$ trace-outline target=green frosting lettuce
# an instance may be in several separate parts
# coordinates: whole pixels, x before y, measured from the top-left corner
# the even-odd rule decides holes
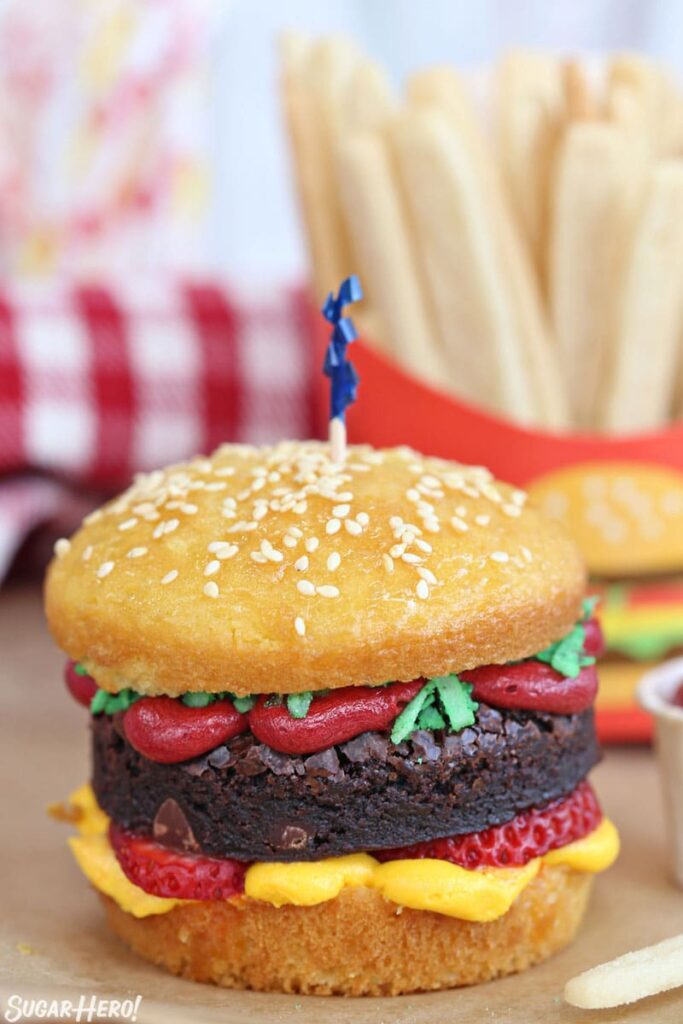
[[[584,599],[582,607],[582,615],[580,620],[567,635],[534,656],[536,660],[549,664],[553,669],[565,677],[576,678],[579,674],[582,668],[595,663],[595,658],[584,654],[585,635],[584,622],[591,617],[598,599],[594,597]]]
[[[134,702],[140,699],[141,695],[128,688],[113,694],[98,688],[91,701],[90,708],[91,714],[98,714],[102,713],[112,715],[118,712],[127,710]]]
[[[286,703],[289,714],[296,719],[301,719],[306,717],[313,699],[313,693],[309,691],[299,693],[289,694],[286,699]]]
[[[478,704],[471,699],[472,685],[463,682],[455,674],[430,679],[407,705],[396,719],[391,734],[392,743],[400,743],[418,729],[446,728],[451,732],[457,732],[474,723]]]

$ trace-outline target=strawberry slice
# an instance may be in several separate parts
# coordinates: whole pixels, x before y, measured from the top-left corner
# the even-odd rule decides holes
[[[428,858],[443,859],[467,869],[477,868],[523,866],[531,860],[577,840],[594,830],[602,819],[602,812],[596,796],[590,784],[584,780],[568,797],[553,801],[541,808],[528,810],[502,825],[494,826],[479,832],[429,841],[391,850],[374,851],[373,856],[382,861],[410,858]]]
[[[236,860],[224,858],[220,859],[174,851],[150,839],[138,836],[111,823],[109,831],[110,841],[122,870],[128,879],[149,894],[166,898],[197,900],[224,900],[244,892],[244,877],[248,864]]]

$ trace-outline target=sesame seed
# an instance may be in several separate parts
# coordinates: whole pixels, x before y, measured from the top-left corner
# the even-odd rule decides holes
[[[319,545],[319,539],[316,537],[310,537],[305,541],[305,545],[306,549],[310,554],[316,551]]]
[[[260,551],[251,551],[250,554],[250,558],[255,562],[259,564],[266,564],[268,560],[266,556]]]
[[[134,547],[127,552],[127,557],[132,558],[138,558],[144,556],[149,550],[145,547]]]
[[[174,569],[165,574],[161,581],[160,581],[162,585],[166,585],[174,581],[179,575],[178,570]]]
[[[217,584],[213,581],[210,581],[205,584],[203,588],[203,592],[205,596],[213,598],[217,598],[220,592]]]
[[[427,581],[422,578],[418,582],[416,588],[416,593],[419,598],[426,600],[429,596],[429,587]]]
[[[402,555],[401,557],[403,561],[409,564],[419,564],[422,560],[418,555],[408,552]]]
[[[364,527],[368,525],[369,521],[369,515],[364,512],[359,512],[356,517],[356,521]]]
[[[164,523],[160,522],[155,528],[153,532],[153,539],[159,539],[163,535],[164,531]]]
[[[316,587],[316,592],[321,596],[328,598],[333,598],[338,597],[340,593],[339,589],[335,586],[331,585],[324,585]]]
[[[439,520],[435,518],[430,517],[424,519],[424,526],[429,532],[438,533],[440,529]]]
[[[407,490],[406,495],[409,501],[414,502],[420,502],[420,492],[415,488],[411,488]]]
[[[284,545],[289,548],[294,548],[297,543],[297,539],[288,534],[284,536],[283,541]]]
[[[327,521],[326,526],[326,533],[329,535],[334,535],[339,531],[341,527],[341,521],[337,518],[332,518]]]
[[[339,553],[335,551],[331,553],[328,557],[326,564],[328,571],[334,572],[339,566],[341,561],[341,557]]]
[[[220,560],[224,560],[228,559],[232,557],[237,553],[239,549],[236,544],[229,544],[216,551],[216,557]]]
[[[216,559],[214,559],[205,566],[204,573],[205,576],[210,576],[214,574],[219,571],[220,567],[220,562]]]
[[[518,489],[514,491],[511,495],[511,499],[513,503],[517,505],[522,506],[526,503],[528,496],[524,491]]]
[[[267,506],[260,506],[255,508],[252,514],[255,521],[261,521],[267,514],[268,510]]]
[[[416,546],[422,551],[426,553],[432,553],[433,549],[431,545],[426,541],[420,538],[416,538],[415,541]]]
[[[350,510],[350,504],[340,504],[333,507],[333,515],[340,518],[343,518],[349,514]]]
[[[192,503],[182,503],[180,506],[180,510],[185,514],[190,515],[195,515],[198,511],[198,506]]]
[[[294,564],[295,569],[298,571],[306,571],[309,566],[309,561],[308,556],[304,555],[299,557]]]
[[[98,569],[96,574],[98,578],[104,578],[110,574],[113,569],[115,564],[114,561],[106,561],[101,563]]]
[[[303,537],[303,531],[299,528],[293,525],[288,527],[287,532],[290,535],[295,538],[300,539]]]
[[[399,516],[394,515],[390,517],[389,524],[393,531],[403,527],[403,519]]]
[[[301,580],[297,582],[297,588],[300,593],[306,596],[313,596],[315,593],[315,587],[310,581],[306,580]]]
[[[84,549],[82,557],[83,561],[87,561],[91,558],[93,551],[93,545],[89,545]]]
[[[353,500],[354,496],[352,492],[347,491],[345,492],[341,492],[337,495],[337,499],[342,502],[349,502]]]
[[[422,477],[421,483],[429,487],[436,488],[440,488],[442,482],[433,476],[426,475]]]
[[[207,551],[211,553],[216,553],[222,549],[228,546],[228,542],[224,541],[212,541],[207,546]]]
[[[390,549],[390,553],[391,557],[396,558],[400,558],[405,553],[406,549],[406,544],[396,544]]]
[[[297,616],[294,621],[295,629],[298,635],[302,637],[305,636],[306,630],[306,626],[304,621],[301,616]]]
[[[453,516],[450,521],[452,526],[457,530],[461,532],[467,532],[469,528],[467,524],[461,519],[457,516]]]
[[[205,485],[205,490],[210,492],[221,491],[226,489],[227,485],[225,482],[215,481],[217,482],[212,482]]]
[[[425,567],[421,566],[416,569],[421,578],[425,580],[428,584],[436,585],[438,581],[436,577],[432,571]]]
[[[502,507],[503,513],[510,517],[519,517],[521,514],[521,507],[517,505],[513,504],[504,504]]]
[[[304,514],[307,510],[307,502],[304,500],[294,503],[293,510],[296,514],[300,515]]]
[[[65,538],[59,538],[54,545],[54,553],[59,558],[64,557],[69,552],[71,545],[69,540]]]
[[[526,562],[531,562],[533,557],[531,552],[527,546],[521,546],[520,548],[522,555]]]
[[[385,553],[382,557],[384,566],[387,572],[394,572],[394,560],[390,555]]]
[[[349,519],[345,519],[344,522],[345,528],[349,534],[353,536],[357,536],[361,534],[363,529],[360,523],[355,520]]]
[[[138,518],[132,517],[119,524],[118,529],[124,531],[128,530],[134,527],[138,522]]]
[[[509,561],[509,556],[506,552],[500,551],[495,551],[490,555],[491,560],[501,563],[505,563]]]
[[[480,526],[485,527],[490,523],[491,519],[490,515],[484,514],[480,514],[475,516],[475,523]]]

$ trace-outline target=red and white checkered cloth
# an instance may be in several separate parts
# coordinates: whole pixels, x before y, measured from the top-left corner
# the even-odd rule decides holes
[[[279,438],[308,436],[313,430],[313,369],[309,314],[304,292],[296,289],[270,289],[266,295],[209,284],[159,284],[111,289],[62,286],[39,290],[17,287],[0,289],[0,581],[26,537],[42,524],[64,533],[74,528],[84,511],[106,495],[126,485],[133,473],[214,449],[222,441],[268,442]]]

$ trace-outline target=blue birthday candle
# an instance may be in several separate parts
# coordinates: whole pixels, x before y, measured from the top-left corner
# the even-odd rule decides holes
[[[333,461],[338,462],[343,461],[346,442],[345,413],[347,408],[356,398],[359,379],[356,370],[347,358],[347,348],[358,336],[355,326],[350,318],[343,315],[345,306],[358,301],[363,297],[360,281],[355,274],[341,282],[336,298],[331,292],[322,308],[323,315],[332,326],[331,338],[326,351],[322,372],[330,379],[330,421],[329,432]]]

